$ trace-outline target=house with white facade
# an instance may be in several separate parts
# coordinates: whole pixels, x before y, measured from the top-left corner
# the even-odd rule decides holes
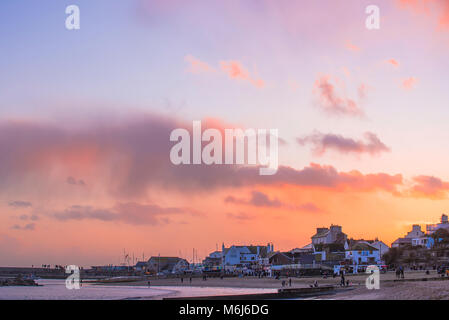
[[[437,224],[430,224],[426,225],[426,231],[428,235],[432,235],[433,233],[439,229],[444,229],[449,232],[449,224],[448,217],[446,214],[442,214],[441,218],[441,222]]]
[[[390,247],[387,245],[382,241],[376,239],[374,242],[370,242],[369,244],[374,247],[378,249],[379,251],[379,255],[382,260],[382,256],[389,251]]]
[[[345,255],[346,260],[350,261],[354,265],[360,265],[379,264],[381,263],[380,250],[373,246],[367,242],[361,242],[356,243],[346,250]]]
[[[226,249],[223,243],[222,248],[222,254],[223,260],[222,262],[224,266],[242,266],[259,263],[261,260],[266,259],[269,253],[274,251],[274,247],[273,244],[268,244],[265,246],[255,245],[244,246],[246,245],[240,246],[233,245]]]
[[[434,239],[430,236],[421,236],[423,237],[413,238],[412,241],[412,246],[418,246],[425,247],[429,249],[434,245]]]
[[[412,240],[415,239],[420,238],[425,236],[425,233],[421,230],[421,226],[419,225],[413,225],[411,231],[406,234],[404,238],[399,238],[392,243],[391,247],[394,248],[403,247],[408,245],[412,245]]]
[[[342,232],[342,227],[337,225],[331,225],[330,228],[326,228],[322,227],[321,228],[317,228],[316,234],[311,237],[313,245],[320,244],[340,243],[343,244],[347,239],[347,235]]]

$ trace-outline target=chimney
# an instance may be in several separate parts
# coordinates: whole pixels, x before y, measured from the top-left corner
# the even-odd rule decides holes
[[[328,228],[320,227],[322,228],[317,228],[317,233],[320,233],[328,230]]]
[[[337,225],[331,225],[330,230],[333,232],[337,233],[341,233],[342,231],[342,227]]]

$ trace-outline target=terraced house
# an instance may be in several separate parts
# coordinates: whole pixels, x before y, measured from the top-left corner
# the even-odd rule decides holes
[[[224,244],[222,245],[223,263],[226,266],[245,266],[258,263],[261,259],[266,259],[269,253],[274,251],[274,245],[269,243],[265,246],[255,245],[243,246],[239,246],[233,245],[229,248],[225,248]]]
[[[375,247],[367,242],[358,242],[346,249],[346,257],[345,255],[346,260],[352,262],[353,265],[378,264],[381,263],[380,250]]]

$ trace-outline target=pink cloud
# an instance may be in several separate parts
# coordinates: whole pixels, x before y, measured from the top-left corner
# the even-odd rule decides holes
[[[152,115],[141,115],[134,118],[115,123],[96,124],[75,130],[67,130],[64,125],[58,126],[40,124],[0,122],[0,191],[29,190],[38,185],[48,190],[58,190],[67,185],[66,180],[69,173],[75,170],[77,176],[88,177],[88,187],[108,194],[116,199],[127,201],[144,198],[152,188],[161,188],[165,190],[196,193],[228,188],[290,185],[304,187],[313,187],[340,190],[350,189],[360,191],[382,190],[395,193],[397,186],[402,185],[402,176],[382,173],[364,174],[356,171],[340,172],[331,166],[322,166],[315,164],[299,169],[281,165],[274,176],[259,176],[259,166],[214,165],[210,166],[204,165],[173,165],[169,160],[170,149],[174,143],[167,142],[171,132],[174,128],[191,128],[191,124]],[[24,193],[16,197],[25,197]]]
[[[233,219],[241,221],[251,220],[257,218],[253,215],[252,215],[242,212],[240,212],[236,214],[232,213],[227,213],[227,217],[230,219]]]
[[[251,194],[251,198],[248,200],[242,199],[238,199],[232,196],[230,196],[226,197],[225,202],[228,203],[244,204],[248,205],[252,205],[258,207],[280,207],[284,205],[282,202],[277,199],[270,199],[266,194],[259,191],[253,191]]]
[[[248,81],[255,86],[259,88],[263,88],[265,84],[263,80],[252,76],[248,70],[238,61],[220,61],[220,66],[222,71],[226,73],[231,79],[243,80]]]
[[[239,61],[232,60],[230,61],[219,61],[219,70],[223,73],[227,75],[230,79],[237,80],[247,81],[253,85],[258,88],[262,88],[265,86],[265,82],[261,79],[253,75]],[[189,63],[189,68],[186,70],[189,72],[195,74],[216,72],[216,69],[207,63],[200,60],[190,55],[185,56],[185,61]]]
[[[299,205],[291,205],[283,202],[276,198],[271,198],[266,194],[262,192],[258,191],[252,191],[250,199],[245,199],[237,198],[233,196],[229,196],[225,198],[224,202],[229,203],[241,205],[245,205],[257,207],[273,208],[278,209],[280,208],[288,210],[298,211],[313,212],[317,213],[325,211],[320,208],[311,202],[307,202]]]
[[[413,178],[414,183],[413,187],[409,190],[409,194],[414,197],[422,197],[434,199],[443,199],[447,198],[447,194],[449,191],[449,182],[444,181],[439,178],[431,176],[421,175]]]
[[[346,40],[345,47],[349,50],[355,52],[359,52],[361,50],[360,47],[359,47],[355,45],[351,42],[348,40],[347,42]]]
[[[346,67],[342,67],[342,70],[344,74],[347,78],[350,78],[351,77],[351,73],[349,69]]]
[[[362,83],[358,88],[358,95],[360,100],[365,99],[366,95],[367,87],[366,85]]]
[[[135,225],[153,225],[166,224],[170,222],[169,217],[176,215],[190,214],[191,215],[201,215],[196,211],[188,208],[168,207],[162,207],[156,204],[142,204],[131,202],[133,203],[118,203],[112,208],[103,209],[101,208],[94,208],[90,206],[73,205],[61,211],[57,211],[50,214],[55,219],[62,221],[77,220],[99,220],[105,222],[110,222],[115,221]]]
[[[390,59],[386,60],[386,62],[387,63],[395,67],[396,68],[400,67],[399,66],[399,62],[395,59]]]
[[[445,0],[396,0],[399,7],[406,9],[410,9],[416,13],[424,16],[429,17],[435,21],[438,28],[445,30],[449,30],[449,1]]]
[[[305,211],[315,213],[320,213],[325,212],[320,208],[315,205],[315,204],[308,202],[303,204],[302,204],[297,208],[303,211]]]
[[[371,155],[375,155],[384,152],[389,152],[390,150],[374,133],[366,132],[365,135],[366,142],[359,140],[355,140],[351,138],[346,138],[341,135],[331,134],[323,134],[319,132],[296,140],[301,145],[311,144],[313,147],[313,152],[317,155],[322,156],[327,150],[333,150],[343,154],[350,153],[356,153],[358,154],[367,153]]]
[[[190,55],[187,55],[184,60],[190,63],[189,69],[188,67],[187,71],[195,74],[204,73],[215,72],[215,69],[205,62],[202,61]]]
[[[410,77],[403,80],[402,81],[402,86],[405,90],[409,90],[414,89],[418,81],[418,79],[414,77]]]
[[[341,96],[337,93],[336,86],[331,83],[331,77],[328,75],[323,75],[316,80],[314,86],[314,90],[315,94],[318,98],[319,107],[320,107],[326,112],[330,114],[337,115],[343,115],[360,116],[364,114],[356,102],[352,99],[347,97]],[[359,96],[361,92],[364,97],[365,87],[363,84],[359,89]]]

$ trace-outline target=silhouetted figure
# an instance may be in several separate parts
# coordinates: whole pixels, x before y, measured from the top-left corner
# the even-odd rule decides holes
[[[289,282],[289,287],[293,286],[292,285],[292,281],[290,277]]]
[[[345,286],[345,278],[344,273],[345,272],[341,271],[341,280],[340,284],[341,286]]]

